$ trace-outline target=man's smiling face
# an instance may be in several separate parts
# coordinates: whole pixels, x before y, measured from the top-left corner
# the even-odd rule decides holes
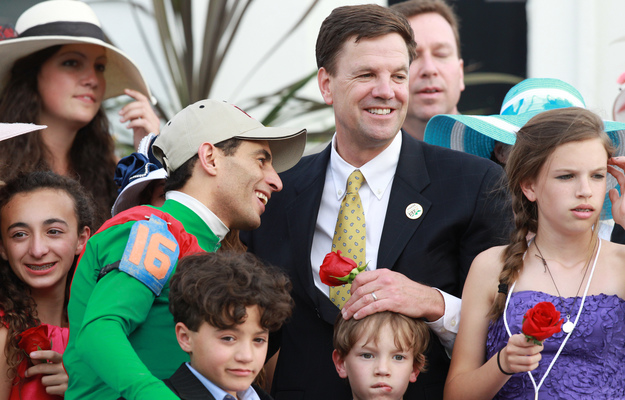
[[[322,67],[318,75],[319,85],[325,102],[333,106],[335,114],[337,137],[351,143],[356,143],[364,148],[377,148],[382,150],[387,147],[398,132],[404,120],[407,111],[409,56],[405,42],[399,34],[393,33],[374,38],[363,38],[357,42],[354,37],[344,43],[341,51],[337,56],[335,72],[332,76]]]

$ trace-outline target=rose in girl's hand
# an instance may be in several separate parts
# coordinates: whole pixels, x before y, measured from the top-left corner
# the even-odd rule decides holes
[[[526,312],[523,318],[522,329],[523,334],[526,336],[528,342],[533,340],[535,344],[541,345],[544,340],[550,337],[554,334],[560,332],[563,321],[560,317],[561,316],[560,312],[556,310],[554,305],[550,302],[540,302]]]
[[[355,261],[347,257],[342,256],[340,249],[336,252],[331,252],[326,255],[320,269],[319,273],[322,283],[323,283],[329,286],[339,286],[352,283],[358,273],[362,272],[367,266],[357,267]]]
[[[29,328],[18,335],[19,342],[18,343],[19,348],[23,350],[26,355],[17,368],[17,372],[20,377],[25,377],[25,373],[27,369],[34,365],[33,360],[31,360],[30,355],[32,352],[40,350],[51,350],[52,344],[48,336],[48,329],[47,325],[41,325]]]
[[[18,335],[19,339],[18,345],[27,355],[34,351],[41,350],[51,350],[52,346],[50,339],[48,337],[48,329],[47,325],[40,325],[35,327],[31,327]]]

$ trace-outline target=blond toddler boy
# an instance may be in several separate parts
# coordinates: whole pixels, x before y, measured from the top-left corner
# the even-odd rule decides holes
[[[348,379],[354,400],[380,399],[401,400],[410,382],[415,382],[419,373],[425,371],[426,359],[423,354],[427,348],[430,335],[429,330],[423,321],[392,312],[383,312],[373,314],[359,320],[352,319],[344,320],[340,314],[334,326],[334,350],[332,356],[339,377]]]

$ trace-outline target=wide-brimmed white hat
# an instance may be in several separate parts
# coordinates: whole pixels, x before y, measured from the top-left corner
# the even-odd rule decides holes
[[[537,114],[547,110],[571,107],[587,108],[582,95],[571,85],[558,79],[548,78],[528,78],[511,88],[505,97],[499,115],[484,116],[470,115],[438,115],[431,118],[426,127],[424,138],[425,142],[473,154],[486,158],[490,158],[495,146],[496,141],[511,145],[515,144],[517,131]],[[615,156],[625,156],[625,123],[610,121],[604,121],[604,129],[611,139],[616,151]],[[611,219],[611,203],[606,193],[602,214],[602,219]],[[607,190],[618,187],[618,182],[610,174],[607,181]]]
[[[52,0],[39,3],[26,10],[17,20],[15,28],[18,37],[0,41],[0,91],[5,87],[10,76],[11,69],[16,61],[24,57],[51,46],[71,44],[93,44],[105,47],[108,60],[104,74],[106,81],[105,99],[122,95],[125,88],[137,90],[151,99],[151,94],[147,83],[136,64],[124,53],[110,44],[105,42],[105,37],[98,19],[93,10],[86,4],[77,0]]]
[[[47,125],[38,125],[30,123],[0,123],[0,141],[6,140],[14,137],[35,131],[47,128]]]

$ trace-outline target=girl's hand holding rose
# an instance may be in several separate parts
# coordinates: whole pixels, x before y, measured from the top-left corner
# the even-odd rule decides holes
[[[521,333],[511,336],[506,347],[501,350],[500,356],[500,360],[503,370],[512,373],[531,371],[537,368],[542,357],[540,353],[544,348],[542,345],[538,345],[531,341],[528,342],[524,334]]]
[[[41,380],[42,384],[46,387],[46,393],[53,395],[64,395],[68,385],[68,376],[62,364],[62,354],[52,350],[40,350],[30,353],[30,359],[34,365],[26,370],[26,376],[31,377],[40,374],[42,375]]]

